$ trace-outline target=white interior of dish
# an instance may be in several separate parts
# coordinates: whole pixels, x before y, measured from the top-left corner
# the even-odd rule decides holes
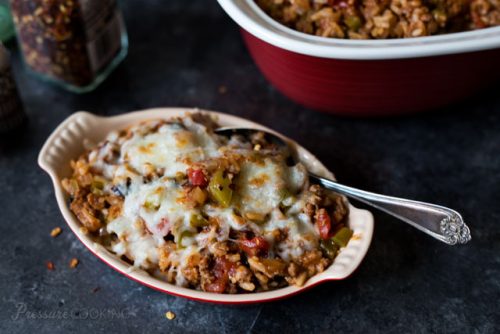
[[[112,117],[101,117],[85,112],[77,112],[64,121],[52,134],[45,143],[38,157],[38,163],[50,176],[53,182],[58,205],[64,217],[71,229],[86,247],[99,258],[121,273],[150,287],[169,293],[199,300],[227,303],[244,303],[271,300],[293,294],[322,281],[343,279],[350,275],[359,265],[366,253],[371,242],[373,231],[373,217],[370,212],[350,206],[349,226],[354,230],[354,237],[342,251],[331,266],[324,272],[311,278],[304,287],[297,287],[293,286],[267,292],[230,295],[208,293],[180,287],[159,280],[123,261],[80,231],[80,224],[68,208],[68,198],[61,186],[60,180],[72,174],[69,164],[71,159],[75,159],[84,152],[84,141],[88,140],[96,144],[104,139],[110,131],[120,129],[144,120],[181,116],[188,112],[200,111],[196,109],[174,108],[162,108],[130,113]],[[312,154],[288,138],[283,137],[295,146],[300,160],[305,164],[308,169],[318,174],[329,177],[334,177]],[[260,128],[271,132],[275,132],[256,123],[233,116],[214,112],[204,111],[216,116],[221,126],[235,126]]]
[[[471,31],[433,36],[401,39],[379,40],[356,40],[325,38],[299,32],[289,28],[272,19],[255,4],[254,0],[218,0],[219,3],[232,19],[238,23],[242,28],[257,37],[275,46],[297,53],[314,56],[328,58],[361,60],[392,59],[410,58],[443,55],[470,52],[500,48],[500,27],[495,27]]]

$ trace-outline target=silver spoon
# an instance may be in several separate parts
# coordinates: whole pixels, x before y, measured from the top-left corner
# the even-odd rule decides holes
[[[441,241],[450,245],[460,244],[464,244],[471,240],[471,235],[469,229],[458,212],[449,208],[433,204],[388,196],[365,191],[344,185],[330,179],[324,178],[309,172],[309,177],[311,182],[320,184],[325,188],[336,192],[364,203],[387,213],[401,220]],[[248,138],[249,136],[258,132],[263,132],[267,141],[286,148],[290,151],[290,146],[285,140],[274,134],[257,129],[224,127],[224,128],[215,129],[215,133],[225,136],[240,135]]]

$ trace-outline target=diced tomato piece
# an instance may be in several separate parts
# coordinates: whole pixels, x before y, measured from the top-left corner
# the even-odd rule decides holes
[[[213,270],[214,274],[217,278],[227,278],[227,277],[231,271],[235,269],[236,264],[230,261],[223,257],[217,257],[215,263]]]
[[[215,279],[212,283],[205,284],[204,289],[209,292],[220,293],[224,293],[226,289],[227,285],[229,281],[229,274],[233,272],[236,268],[236,264],[230,261],[223,257],[217,257],[214,266],[212,270],[214,277],[215,275]]]
[[[201,169],[195,169],[189,168],[187,171],[188,178],[190,183],[194,186],[202,187],[206,187],[208,185],[208,181],[204,173]]]
[[[269,250],[269,243],[262,237],[258,236],[251,239],[246,239],[240,240],[240,248],[249,256],[251,256],[266,255],[268,250]]]
[[[206,290],[204,291],[215,293],[224,293],[227,285],[227,282],[223,282],[219,280],[217,280],[213,283],[205,284],[204,289]]]
[[[331,227],[331,219],[326,210],[322,208],[323,209],[319,209],[316,215],[315,219],[315,223],[320,235],[320,238],[324,240],[328,239],[330,235]]]

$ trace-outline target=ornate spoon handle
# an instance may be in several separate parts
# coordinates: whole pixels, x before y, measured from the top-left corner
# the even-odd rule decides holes
[[[460,244],[464,244],[471,240],[470,230],[464,222],[460,214],[452,209],[432,204],[393,197],[382,195],[361,190],[340,184],[334,181],[309,173],[310,178],[314,183],[318,183],[328,189],[360,201],[387,213],[405,222],[437,239],[450,245]]]

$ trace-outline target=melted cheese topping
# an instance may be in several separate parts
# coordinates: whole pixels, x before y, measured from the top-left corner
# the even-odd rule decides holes
[[[184,173],[190,164],[212,157],[218,156],[217,147],[214,139],[210,137],[206,131],[199,131],[199,128],[185,129],[176,125],[170,125],[168,124],[161,127],[157,132],[144,135],[140,133],[136,133],[133,137],[125,142],[121,149],[121,155],[124,161],[137,171],[142,171],[145,165],[149,164],[156,168],[160,168],[164,169],[164,175],[168,177],[174,177],[178,173]]]
[[[107,225],[107,231],[110,233],[115,233],[120,240],[112,246],[112,251],[116,253],[118,256],[124,255],[133,260],[135,266],[142,267],[147,269],[151,267],[151,264],[158,264],[158,256],[156,248],[159,243],[155,238],[144,230],[139,221],[130,219],[124,216],[114,220]]]
[[[270,159],[266,159],[261,162],[247,162],[242,165],[236,182],[238,193],[238,198],[240,207],[242,212],[254,212],[262,215],[266,215],[271,212],[274,208],[278,207],[284,196],[287,188],[285,166]]]

